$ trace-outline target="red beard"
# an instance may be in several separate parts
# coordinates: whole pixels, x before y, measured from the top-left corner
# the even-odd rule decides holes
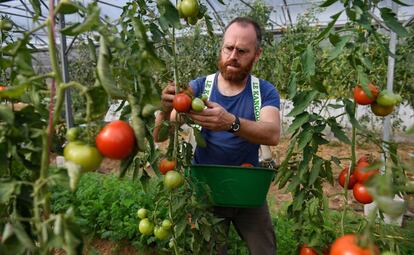
[[[246,66],[242,66],[234,59],[229,61],[223,62],[222,58],[220,53],[218,64],[219,68],[219,70],[224,79],[233,82],[240,82],[244,81],[251,71],[254,63],[254,59],[252,59]],[[228,70],[227,67],[230,66],[237,67],[238,69],[237,71],[233,70]]]

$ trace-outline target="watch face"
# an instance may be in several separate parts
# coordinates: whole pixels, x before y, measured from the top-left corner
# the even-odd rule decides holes
[[[236,123],[235,123],[233,127],[232,128],[233,131],[236,132],[240,129],[240,125]]]

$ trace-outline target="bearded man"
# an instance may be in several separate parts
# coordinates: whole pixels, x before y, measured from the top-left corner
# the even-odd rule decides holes
[[[251,75],[252,66],[257,63],[262,53],[261,43],[262,39],[261,27],[252,19],[244,17],[238,17],[231,21],[225,29],[218,61],[219,72],[208,76],[199,78],[189,82],[195,96],[207,95],[208,99],[206,103],[207,108],[200,112],[191,111],[187,114],[194,122],[202,127],[201,133],[206,141],[207,147],[196,147],[193,160],[193,164],[207,164],[239,166],[244,163],[249,163],[255,166],[259,165],[259,157],[258,152],[260,145],[278,145],[280,136],[280,118],[279,114],[280,102],[279,94],[273,85],[265,80],[259,79]],[[214,207],[214,211],[217,216],[222,218],[227,231],[232,223],[240,236],[246,243],[251,255],[276,255],[276,238],[266,201],[263,206],[258,208]],[[156,116],[156,127],[154,131],[156,141],[158,136],[158,128],[163,120],[169,120],[174,113],[172,104],[175,94],[175,87],[174,83],[169,83],[163,91],[161,101],[164,110]],[[219,249],[218,254],[227,254],[227,250],[225,246]]]

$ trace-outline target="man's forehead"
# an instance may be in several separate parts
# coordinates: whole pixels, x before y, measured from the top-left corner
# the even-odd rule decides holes
[[[233,24],[229,26],[224,35],[223,40],[223,44],[239,42],[237,43],[245,44],[246,46],[249,44],[255,44],[256,42],[256,32],[253,25],[252,24],[238,23],[233,23]]]

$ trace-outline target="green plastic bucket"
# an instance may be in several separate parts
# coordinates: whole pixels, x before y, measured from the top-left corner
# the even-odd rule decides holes
[[[217,206],[234,207],[240,207],[249,208],[262,206],[266,200],[266,196],[275,173],[275,169],[256,167],[225,166],[219,165],[194,165],[190,167],[190,175],[194,180],[198,195],[204,195],[209,189],[213,204]],[[208,189],[204,188],[206,185]]]

